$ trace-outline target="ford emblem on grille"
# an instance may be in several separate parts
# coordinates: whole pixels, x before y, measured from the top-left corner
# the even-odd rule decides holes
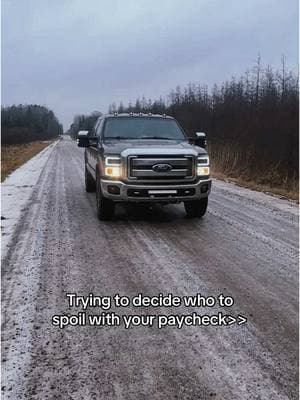
[[[168,172],[172,170],[172,166],[170,164],[160,163],[161,164],[157,164],[153,165],[152,169],[156,172]]]

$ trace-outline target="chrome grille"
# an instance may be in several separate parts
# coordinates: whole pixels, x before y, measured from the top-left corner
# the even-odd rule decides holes
[[[137,156],[129,156],[128,167],[128,179],[133,180],[142,180],[147,182],[154,181],[152,182],[163,181],[181,181],[193,179],[194,175],[194,156],[163,156],[159,155],[143,156],[139,155]],[[167,171],[155,171],[155,166],[159,164],[168,165],[170,169]]]

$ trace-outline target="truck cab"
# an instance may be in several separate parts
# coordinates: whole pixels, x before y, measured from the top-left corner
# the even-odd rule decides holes
[[[115,114],[102,115],[96,122],[92,131],[79,131],[78,136],[78,147],[85,147],[85,186],[87,192],[96,191],[97,207],[97,215],[100,220],[107,220],[112,218],[114,214],[115,204],[119,202],[128,202],[147,203],[151,202],[167,204],[183,202],[188,217],[202,217],[206,211],[211,185],[209,159],[206,149],[206,141],[205,134],[198,132],[193,139],[189,138],[176,120],[172,117],[164,115],[142,114]]]

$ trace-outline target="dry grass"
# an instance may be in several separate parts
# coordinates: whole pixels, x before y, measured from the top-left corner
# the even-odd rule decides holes
[[[35,141],[33,142],[24,144],[16,145],[3,145],[1,148],[1,183],[8,175],[41,151],[49,145],[53,141]]]
[[[254,160],[257,158],[251,152],[243,153],[236,149],[223,147],[215,148],[210,151],[212,162],[212,174],[215,178],[224,180],[255,190],[261,191],[266,193],[273,194],[299,202],[299,181],[297,177],[289,178],[282,175],[282,169],[280,165],[268,165],[265,167],[261,166],[256,168]]]
[[[260,191],[269,194],[278,196],[285,199],[294,200],[298,203],[299,201],[299,190],[294,190],[282,187],[278,187],[271,185],[257,183],[256,181],[251,180],[243,178],[238,178],[230,177],[219,172],[213,171],[212,174],[213,178],[219,179],[224,181],[233,183],[239,186],[242,186],[254,190]]]

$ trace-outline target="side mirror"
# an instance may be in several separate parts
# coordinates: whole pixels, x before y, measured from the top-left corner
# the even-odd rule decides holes
[[[195,145],[200,146],[198,147],[206,148],[207,144],[206,135],[204,132],[196,132]]]
[[[79,131],[77,135],[77,141],[78,147],[89,147],[90,143],[89,142],[88,133],[90,132],[86,130],[84,131]]]

